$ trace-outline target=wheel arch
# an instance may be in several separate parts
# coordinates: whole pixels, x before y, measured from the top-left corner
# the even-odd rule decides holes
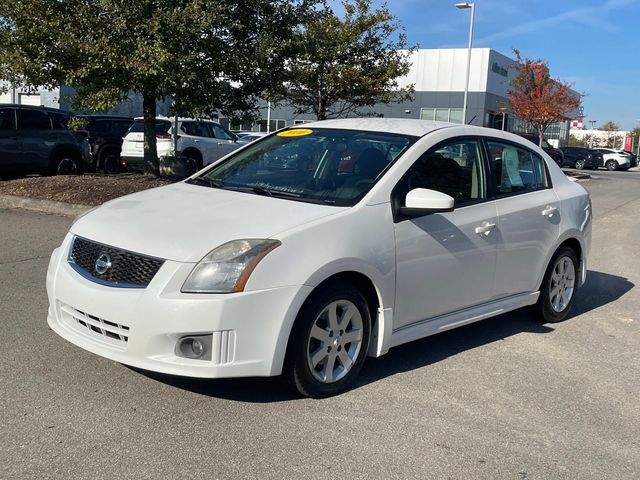
[[[376,343],[379,336],[384,334],[384,317],[378,314],[383,305],[383,296],[381,291],[370,275],[354,269],[349,269],[325,275],[320,281],[315,274],[312,286],[302,291],[303,297],[291,304],[293,311],[288,315],[289,321],[283,322],[278,343],[272,365],[272,374],[277,375],[281,373],[289,347],[292,333],[299,314],[314,293],[328,284],[342,281],[353,285],[361,291],[366,299],[372,321],[370,343],[368,355],[372,355],[372,348]]]
[[[545,274],[553,258],[558,250],[564,247],[568,247],[575,251],[578,261],[578,268],[580,273],[579,284],[581,285],[585,276],[583,270],[586,269],[584,254],[585,248],[580,240],[577,236],[567,236],[559,241],[555,248],[551,250],[551,253],[546,260],[545,267],[542,272],[538,281],[537,290],[540,290]]]
[[[188,147],[182,151],[182,155],[187,157],[193,155],[193,159],[194,157],[199,163],[200,168],[202,168],[203,157],[202,153],[198,148],[194,147]]]

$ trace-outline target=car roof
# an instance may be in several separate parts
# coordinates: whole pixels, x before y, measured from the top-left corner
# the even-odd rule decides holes
[[[60,113],[66,115],[74,115],[73,112],[65,110],[52,107],[40,106],[33,105],[15,104],[6,104],[0,103],[0,108],[10,108],[27,109],[44,111],[56,113]]]
[[[127,120],[134,121],[133,117],[121,116],[112,115],[90,114],[78,114],[77,117],[91,119],[100,120],[104,119],[111,120],[111,119],[118,120]]]
[[[179,117],[178,120],[180,122],[192,121],[197,122],[205,122],[214,123],[220,126],[219,122],[214,120],[201,118],[201,119],[186,117]],[[172,117],[160,116],[156,116],[155,121],[165,121],[174,122],[176,118]],[[135,117],[134,121],[143,121],[145,117]]]
[[[441,122],[412,119],[384,118],[345,118],[320,121],[297,125],[291,128],[322,128],[343,129],[373,131],[379,132],[392,133],[415,136],[423,136],[430,132],[441,128],[453,126],[462,126],[459,124],[452,124],[445,122]]]

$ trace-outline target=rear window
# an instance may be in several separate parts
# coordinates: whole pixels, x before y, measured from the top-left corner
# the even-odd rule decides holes
[[[171,122],[162,120],[157,120],[155,126],[155,130],[156,134],[163,134],[167,133],[171,127]],[[142,120],[136,120],[129,129],[129,133],[144,133],[144,124]]]
[[[0,109],[0,130],[12,130],[15,128],[14,113],[14,109]]]

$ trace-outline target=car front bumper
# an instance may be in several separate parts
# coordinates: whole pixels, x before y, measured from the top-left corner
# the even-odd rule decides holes
[[[184,294],[179,290],[194,264],[166,261],[146,288],[119,288],[98,284],[82,276],[68,265],[67,256],[72,236],[68,235],[63,245],[53,252],[47,274],[47,289],[49,300],[48,323],[52,330],[68,341],[95,354],[130,366],[157,372],[191,377],[212,378],[280,375],[290,330],[298,311],[312,287],[294,286],[229,294]],[[210,360],[184,358],[176,354],[176,344],[179,339],[191,335],[212,335]]]

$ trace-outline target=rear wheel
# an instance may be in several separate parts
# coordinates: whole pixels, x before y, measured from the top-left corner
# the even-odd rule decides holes
[[[194,174],[202,168],[202,161],[199,156],[197,152],[192,151],[188,151],[184,153],[185,161],[185,176],[188,177]]]
[[[580,158],[581,159],[577,159],[575,163],[575,168],[579,170],[581,170],[585,168],[586,163],[584,159]]]
[[[115,174],[120,172],[121,168],[121,164],[119,152],[115,149],[109,148],[111,149],[106,150],[101,154],[101,158],[99,164],[100,169],[105,173],[110,174]]]
[[[573,303],[578,280],[578,260],[574,250],[568,247],[563,247],[556,252],[550,263],[541,286],[539,299],[536,307],[544,322],[554,323],[559,322],[565,319],[569,312]]]
[[[285,381],[300,394],[314,398],[322,398],[342,393],[354,382],[364,363],[369,342],[371,326],[371,318],[367,303],[362,293],[348,284],[339,283],[322,288],[313,293],[302,309],[295,323],[290,339],[283,374]]]
[[[610,171],[613,171],[618,169],[618,163],[614,160],[609,160],[605,163],[605,167]]]
[[[52,164],[51,173],[55,175],[76,175],[81,173],[80,163],[76,155],[68,152],[64,152],[56,156]]]

